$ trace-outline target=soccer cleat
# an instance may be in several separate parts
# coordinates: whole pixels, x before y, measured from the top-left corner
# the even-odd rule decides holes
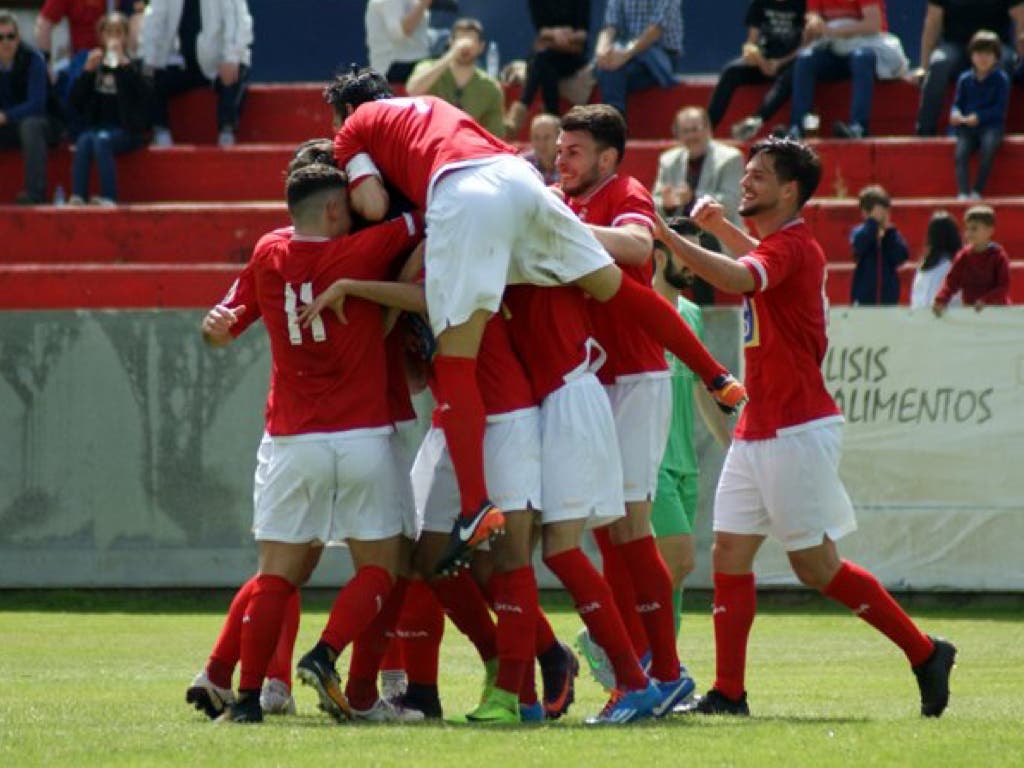
[[[389,701],[379,697],[376,702],[367,710],[360,710],[352,709],[352,719],[359,721],[382,723],[400,722],[402,723],[421,722],[426,718],[425,713],[417,709],[404,707],[397,701]]]
[[[529,705],[519,702],[519,714],[521,722],[528,723],[532,723],[543,722],[545,718],[545,707],[538,701]]]
[[[749,716],[750,712],[745,691],[738,700],[729,698],[716,689],[712,688],[702,697],[698,697],[693,704],[682,709],[683,712],[691,714]]]
[[[603,709],[597,715],[587,719],[586,723],[591,725],[612,724],[624,724],[651,717],[654,709],[661,699],[661,694],[655,682],[650,682],[646,688],[633,691],[625,692],[618,689],[613,690],[608,701]]]
[[[395,670],[381,670],[380,675],[381,697],[390,700],[396,699],[406,692],[408,688],[408,682],[406,672],[401,669]]]
[[[567,712],[570,706],[574,702],[575,690],[575,679],[579,673],[579,662],[572,650],[564,643],[558,640],[557,645],[561,651],[561,660],[555,663],[547,665],[541,664],[541,673],[543,685],[543,713],[549,719],[557,719]]]
[[[443,719],[443,710],[437,692],[436,686],[412,684],[406,692],[392,702],[406,710],[415,710],[421,712],[425,719],[438,720]]]
[[[743,384],[729,373],[722,373],[717,376],[708,388],[713,398],[720,409],[727,414],[735,414],[739,407],[748,400],[747,392]]]
[[[221,724],[244,723],[257,723],[263,721],[263,713],[260,703],[260,697],[254,692],[249,695],[240,696],[237,701],[231,702],[216,719],[214,723]]]
[[[501,510],[490,502],[485,500],[473,516],[460,515],[453,526],[448,543],[435,568],[435,574],[444,575],[453,573],[460,568],[468,566],[473,550],[493,536],[504,532],[505,518]]]
[[[211,720],[219,717],[229,705],[236,700],[231,689],[219,687],[213,684],[207,676],[205,670],[201,670],[195,677],[186,692],[186,702],[193,705],[198,710],[203,711]]]
[[[734,123],[731,127],[731,132],[733,139],[743,142],[749,141],[760,131],[763,125],[763,119],[758,116],[750,116],[741,121]]]
[[[497,657],[484,662],[484,679],[479,702],[480,706],[484,703],[495,689],[498,671],[498,665],[499,663]]]
[[[651,714],[657,718],[663,717],[671,713],[688,698],[692,695],[696,684],[685,668],[681,666],[679,679],[665,682],[653,681],[657,688],[661,697]]]
[[[294,698],[288,685],[280,679],[271,678],[264,681],[259,699],[260,705],[264,714],[277,715],[296,715],[296,707]]]
[[[929,636],[934,645],[934,650],[927,660],[913,669],[920,692],[922,717],[939,717],[947,707],[950,693],[949,682],[957,651],[954,645],[944,639]]]
[[[833,133],[837,138],[850,139],[862,139],[866,134],[865,129],[860,125],[856,123],[847,123],[840,121],[836,121],[833,125]]]
[[[590,635],[588,630],[584,628],[578,633],[575,643],[578,650],[587,662],[593,679],[597,682],[607,691],[611,691],[615,689],[616,680],[614,670],[605,651]]]
[[[316,690],[319,700],[319,708],[340,722],[353,717],[353,711],[340,685],[340,679],[333,663],[327,656],[326,646],[319,642],[315,647],[301,658],[297,666],[297,676],[305,684],[311,686]]]
[[[517,724],[521,722],[519,708],[518,695],[495,687],[489,691],[487,698],[473,711],[467,714],[466,718],[469,723],[492,724]]]

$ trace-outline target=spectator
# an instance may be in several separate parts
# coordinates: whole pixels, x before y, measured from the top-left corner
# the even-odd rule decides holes
[[[938,210],[932,216],[927,229],[926,243],[922,260],[915,273],[911,289],[910,308],[930,308],[951,267],[953,258],[962,247],[962,243],[957,223],[946,210]],[[951,299],[952,306],[961,304],[959,295]]]
[[[153,146],[169,147],[173,142],[169,126],[168,103],[171,97],[197,88],[213,86],[218,94],[218,144],[223,147],[233,145],[250,64],[253,26],[246,0],[151,0],[144,18],[141,34],[141,57],[146,71],[153,72],[155,97]]]
[[[461,18],[453,26],[448,50],[442,58],[422,60],[414,69],[406,84],[406,90],[410,96],[425,95],[434,95],[462,109],[495,136],[504,137],[505,131],[503,116],[503,92],[499,83],[475,65],[485,46],[484,30],[480,21],[472,18]]]
[[[738,225],[740,221],[738,213],[740,183],[744,162],[739,150],[711,138],[711,129],[707,113],[702,107],[690,106],[679,110],[673,124],[673,133],[678,145],[662,153],[659,158],[659,167],[653,194],[660,211],[667,216],[688,215],[697,199],[704,195],[710,195],[724,206],[726,217]]]
[[[94,158],[99,174],[100,194],[89,200],[96,205],[110,206],[117,201],[115,156],[142,147],[149,127],[150,93],[149,85],[135,64],[130,61],[127,52],[130,31],[128,18],[119,13],[113,13],[101,19],[98,25],[101,46],[91,50],[85,63],[83,73],[76,81],[71,94],[71,102],[84,127],[75,141],[72,192],[68,203],[82,205],[87,198],[91,169]]]
[[[863,188],[859,195],[859,205],[864,221],[852,231],[850,239],[856,264],[851,287],[851,304],[869,306],[892,305],[899,303],[900,285],[896,269],[909,258],[909,250],[903,237],[891,222],[891,200],[886,190],[877,184]]]
[[[1002,142],[1010,93],[1010,80],[1005,71],[997,67],[1001,54],[1002,46],[998,36],[989,30],[979,30],[971,39],[968,49],[972,67],[961,74],[957,81],[956,90],[950,116],[951,129],[955,131],[957,139],[955,154],[956,179],[959,199],[979,199],[989,176],[995,155]],[[972,187],[969,180],[969,160],[976,151],[979,155],[978,171],[975,183]]]
[[[916,122],[916,133],[921,136],[936,135],[940,116],[948,85],[970,66],[968,45],[975,33],[983,29],[995,30],[1003,42],[1001,64],[1010,72],[1015,63],[1014,40],[1018,57],[1024,55],[1024,0],[928,0],[921,38],[921,65],[911,74],[922,86],[921,100]]]
[[[543,177],[545,184],[550,185],[559,182],[561,177],[555,162],[557,153],[557,141],[560,130],[561,122],[557,116],[550,114],[542,113],[535,116],[531,124],[530,133],[531,149],[524,154],[524,158],[534,166]]]
[[[559,114],[559,81],[576,73],[588,64],[584,56],[589,27],[590,0],[567,0],[563,2],[548,0],[529,0],[531,16],[536,33],[532,54],[527,65],[526,81],[520,99],[512,105],[506,118],[508,136],[516,136],[538,89],[541,93],[545,112],[555,115]]]
[[[56,142],[59,131],[55,105],[50,91],[46,65],[42,55],[21,40],[17,21],[12,13],[0,10],[0,148],[21,148],[24,162],[24,189],[16,195],[15,202],[19,204],[40,204],[46,199],[48,144]]]
[[[626,114],[627,93],[655,86],[668,87],[675,85],[674,62],[683,52],[683,25],[680,0],[609,0],[595,49],[595,74],[601,91],[603,102],[616,107],[622,114]]]
[[[933,301],[932,308],[936,316],[942,316],[954,295],[961,293],[963,304],[973,306],[976,311],[981,311],[985,305],[1009,305],[1009,261],[1006,251],[998,244],[992,241],[995,225],[995,212],[990,206],[979,205],[971,208],[965,213],[964,238],[967,244],[957,254],[940,290]]]
[[[835,122],[834,133],[841,138],[860,138],[868,133],[875,75],[886,80],[904,75],[909,66],[898,38],[888,33],[883,0],[809,0],[804,34],[813,42],[798,53],[794,70],[789,134],[795,137],[803,136],[805,118],[812,108],[816,80],[832,81],[852,78],[852,98],[849,122]]]
[[[728,63],[721,73],[708,105],[709,118],[713,129],[718,126],[727,110],[735,89],[740,85],[770,83],[771,87],[763,98],[757,112],[732,126],[733,138],[743,141],[751,140],[789,98],[792,91],[793,64],[802,42],[807,0],[752,0],[746,14],[747,39],[742,48],[740,57]]]
[[[366,38],[370,66],[385,75],[388,81],[394,83],[405,83],[416,64],[430,55],[429,10],[434,0],[369,0],[365,15]]]

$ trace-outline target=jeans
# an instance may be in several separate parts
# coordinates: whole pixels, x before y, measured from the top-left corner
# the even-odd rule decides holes
[[[154,89],[155,95],[153,121],[154,126],[165,128],[169,126],[168,103],[171,97],[197,88],[213,86],[218,96],[217,120],[218,130],[233,129],[237,127],[242,102],[244,98],[248,71],[246,66],[240,65],[238,80],[232,85],[225,87],[218,78],[211,83],[193,61],[185,67],[170,67],[154,70]]]
[[[20,148],[23,156],[24,178],[24,188],[33,203],[43,203],[47,196],[47,168],[48,146],[57,140],[57,125],[48,117],[40,114],[24,118],[16,123],[0,126],[0,148]]]
[[[791,107],[790,125],[802,131],[804,118],[812,109],[816,80],[835,81],[851,78],[852,82],[852,100],[850,112],[850,123],[858,125],[867,132],[871,108],[875,76],[876,56],[872,50],[865,48],[857,48],[848,56],[837,55],[829,47],[820,45],[805,49],[797,56],[794,70],[793,93]]]
[[[145,142],[141,134],[131,134],[118,127],[97,127],[83,130],[76,139],[72,170],[72,192],[84,199],[87,198],[92,163],[95,158],[99,179],[101,196],[111,200],[117,200],[115,156],[139,148]]]
[[[595,67],[595,76],[599,85],[603,103],[616,107],[625,117],[626,111],[626,98],[628,93],[656,86],[667,87],[674,85],[676,81],[672,59],[668,51],[655,44],[632,59],[617,70],[606,70]]]
[[[541,91],[545,112],[555,115],[559,114],[559,81],[574,74],[586,64],[586,60],[580,55],[557,51],[545,50],[536,52],[528,63],[526,80],[520,100],[528,108],[532,102],[538,90]]]
[[[718,125],[727,110],[736,88],[743,85],[771,83],[771,87],[766,93],[756,114],[766,123],[790,97],[792,91],[794,65],[792,61],[788,64],[773,77],[765,76],[758,67],[738,58],[728,63],[721,73],[709,102],[708,111],[709,121],[714,128]]]
[[[1003,131],[1001,127],[993,126],[982,128],[960,126],[956,128],[955,168],[958,194],[965,195],[972,191],[982,194],[990,173],[995,155],[1002,141]],[[973,188],[969,182],[969,159],[976,150],[979,155],[978,174]]]
[[[965,47],[954,43],[942,42],[934,49],[929,59],[927,72],[921,86],[921,99],[915,127],[918,136],[936,136],[948,86],[971,65]],[[1014,51],[1012,47],[1003,45],[1002,66],[1012,73],[1014,63]]]

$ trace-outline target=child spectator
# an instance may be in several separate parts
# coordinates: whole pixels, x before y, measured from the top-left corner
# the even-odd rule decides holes
[[[75,143],[72,191],[69,204],[82,205],[88,197],[89,179],[94,158],[98,170],[100,185],[100,194],[91,198],[90,203],[112,207],[117,200],[115,156],[142,147],[149,127],[150,90],[145,78],[128,57],[127,48],[130,32],[128,19],[120,13],[112,13],[100,19],[97,26],[101,46],[90,51],[85,63],[83,73],[75,82],[71,94],[72,105],[81,122],[82,129]]]
[[[891,200],[885,189],[876,184],[863,188],[859,194],[859,206],[865,221],[851,232],[850,239],[856,264],[851,289],[851,303],[858,305],[893,305],[899,302],[900,289],[897,268],[908,259],[909,253],[906,242],[891,221]]]
[[[986,305],[1009,305],[1009,259],[1003,247],[992,241],[995,224],[995,212],[990,206],[979,205],[969,208],[965,215],[964,240],[968,243],[957,254],[940,290],[931,306],[936,316],[941,316],[956,293],[961,292],[964,305],[973,305],[978,312]]]
[[[999,67],[1002,45],[998,35],[988,30],[980,30],[972,37],[968,47],[972,67],[958,78],[949,122],[956,132],[957,141],[955,153],[956,175],[959,199],[979,199],[987,181],[994,157],[1002,141],[1009,99],[1010,83],[1008,75]],[[975,152],[979,153],[978,175],[972,188],[969,181],[969,159]]]
[[[535,116],[531,122],[530,133],[531,149],[524,153],[524,158],[537,169],[544,179],[545,183],[549,185],[557,183],[561,178],[555,162],[557,151],[557,139],[560,131],[561,123],[560,118],[552,114],[542,113]]]
[[[915,273],[911,289],[910,308],[930,308],[952,265],[953,259],[962,247],[962,242],[958,226],[954,218],[946,210],[938,210],[932,216],[927,229],[925,247],[922,260]],[[959,296],[954,296],[950,303],[955,306],[961,304]]]

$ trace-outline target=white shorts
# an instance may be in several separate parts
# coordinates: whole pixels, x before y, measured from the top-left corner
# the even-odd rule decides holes
[[[540,418],[538,408],[529,408],[488,418],[484,441],[485,479],[490,500],[504,511],[539,509],[541,494]],[[411,474],[418,522],[422,531],[449,533],[460,511],[459,490],[442,429],[433,426],[427,434],[416,457]]]
[[[396,491],[399,484],[388,428],[277,438],[264,436],[259,449],[254,488],[254,510],[253,531],[256,539],[292,543],[323,543],[348,539],[371,541],[388,538],[403,532],[403,521]]]
[[[835,541],[857,529],[857,525],[852,504],[838,474],[842,439],[841,424],[833,423],[794,429],[771,439],[751,441],[734,440],[728,451],[717,487],[714,509],[714,530],[729,533],[772,536],[781,542],[787,551],[806,549],[821,544],[825,535]]]
[[[427,234],[425,258],[426,272],[425,290],[431,325],[437,336],[449,326],[465,323],[476,310],[497,311],[506,284],[529,283],[548,286],[569,283],[614,262],[585,225],[544,184],[534,169],[520,157],[508,155],[444,172],[434,186],[426,212]]]
[[[420,431],[416,420],[395,423],[395,431],[391,438],[398,478],[396,490],[403,521],[403,535],[414,540],[418,532],[416,521],[416,509],[410,475],[417,451]]]
[[[622,470],[612,411],[603,387],[592,373],[584,373],[547,396],[541,406],[541,428],[543,471],[542,520],[544,524],[583,519],[592,527],[606,524],[624,516]]]
[[[672,412],[672,394],[670,373],[666,371],[621,377],[613,384],[605,387],[615,420],[617,437],[621,455],[624,484],[624,496],[626,503],[653,500],[657,487],[658,474],[667,444]]]

